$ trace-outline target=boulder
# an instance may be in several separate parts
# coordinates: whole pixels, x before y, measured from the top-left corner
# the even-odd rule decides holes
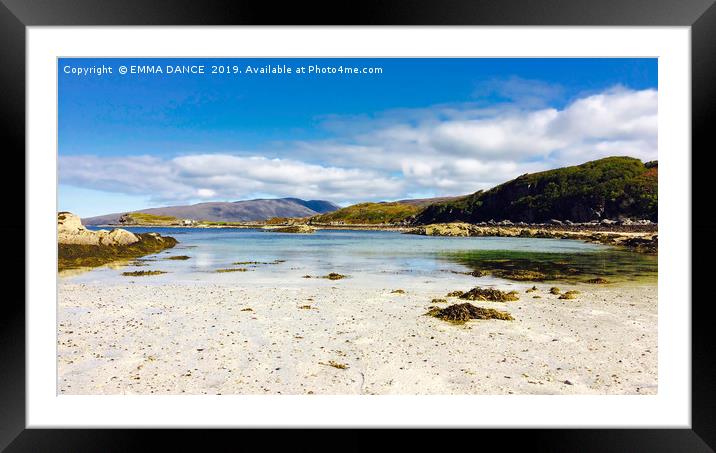
[[[60,212],[57,217],[58,239],[58,244],[98,245],[127,245],[135,243],[140,240],[138,236],[126,230],[120,229],[92,231],[87,229],[83,226],[79,217],[69,212]]]
[[[57,221],[58,233],[76,234],[80,231],[86,230],[86,228],[82,225],[80,217],[76,216],[69,212],[59,212],[58,214]]]
[[[122,229],[113,229],[106,235],[106,239],[109,244],[114,245],[128,245],[136,242],[139,240],[136,235],[126,230]]]

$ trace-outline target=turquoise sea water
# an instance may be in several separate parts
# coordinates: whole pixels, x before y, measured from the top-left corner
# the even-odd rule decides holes
[[[258,229],[141,228],[128,227],[130,231],[141,233],[152,231],[177,238],[179,245],[161,253],[144,257],[137,262],[102,267],[79,273],[68,272],[64,278],[78,282],[115,281],[165,282],[247,282],[270,285],[316,283],[317,279],[301,279],[303,275],[320,276],[335,272],[357,278],[363,284],[386,284],[398,278],[446,278],[476,269],[514,268],[546,271],[567,269],[570,279],[581,281],[594,276],[604,276],[612,280],[656,280],[657,257],[571,240],[528,238],[508,238],[486,237],[462,238],[417,236],[385,231],[339,230],[319,230],[312,234],[295,234],[277,233]],[[168,274],[146,277],[125,277],[122,271],[161,270]],[[247,272],[215,273],[219,269],[246,268]],[[187,255],[191,259],[180,261],[165,259],[174,255]],[[496,279],[490,276],[481,278],[488,284]],[[260,262],[256,264],[234,265],[237,262]],[[336,284],[328,280],[322,280],[327,284]]]

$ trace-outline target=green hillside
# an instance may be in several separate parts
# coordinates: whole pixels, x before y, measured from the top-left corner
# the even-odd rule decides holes
[[[120,223],[126,225],[150,225],[154,226],[161,225],[176,225],[180,224],[180,219],[172,216],[148,214],[149,213],[132,212],[123,215],[119,220]]]
[[[385,203],[363,203],[350,206],[330,213],[312,217],[310,223],[321,223],[326,224],[330,223],[337,224],[393,224],[402,222],[421,211],[421,207],[398,202],[387,202]]]
[[[428,206],[415,217],[413,224],[425,224],[457,221],[474,222],[484,222],[492,219],[531,222],[544,222],[553,219],[581,222],[599,219],[625,217],[657,220],[658,166],[656,161],[644,164],[640,160],[628,157],[609,157],[576,166],[567,167],[531,174],[526,174],[486,191],[480,191],[459,200],[438,203]]]

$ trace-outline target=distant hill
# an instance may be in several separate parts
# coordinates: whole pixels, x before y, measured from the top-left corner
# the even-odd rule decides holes
[[[313,217],[310,219],[311,223],[355,224],[393,224],[402,222],[419,212],[421,208],[413,205],[396,202],[370,203],[361,203],[343,208],[334,212]]]
[[[314,211],[317,213],[325,213],[335,211],[341,207],[329,201],[321,200],[311,200],[307,201],[296,198],[283,198],[283,200],[294,202]]]
[[[324,215],[316,216],[310,219],[312,223],[353,224],[362,224],[366,225],[383,224],[393,224],[404,223],[417,214],[425,207],[438,202],[452,201],[460,199],[464,197],[436,197],[438,198],[408,199],[391,202],[367,202],[349,206]]]
[[[295,198],[283,198],[279,199],[259,199],[230,202],[209,202],[190,205],[159,207],[141,210],[133,212],[183,219],[204,220],[218,222],[262,221],[274,217],[308,217],[337,210],[339,206],[327,201],[319,200],[303,200]],[[88,225],[117,224],[121,216],[127,212],[123,212],[87,218],[83,219],[83,224]]]
[[[554,219],[581,222],[608,218],[613,219],[622,217],[657,220],[658,214],[658,161],[643,163],[637,159],[626,157],[609,157],[579,165],[530,174],[526,174],[486,191],[479,191],[461,199],[429,205],[412,219],[413,224],[424,224],[460,221],[476,223],[494,219],[538,223]]]

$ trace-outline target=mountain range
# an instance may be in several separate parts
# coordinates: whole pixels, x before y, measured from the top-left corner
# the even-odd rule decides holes
[[[275,217],[307,217],[330,212],[340,209],[340,206],[328,201],[320,200],[304,200],[296,198],[281,198],[279,199],[258,199],[229,202],[208,202],[189,205],[170,206],[133,211],[134,213],[149,214],[156,216],[168,216],[182,219],[203,220],[215,222],[231,222],[260,221]],[[118,224],[120,219],[126,212],[91,217],[82,219],[84,225],[91,225]]]
[[[146,215],[154,216],[147,223],[155,223],[161,220],[157,216],[167,216],[164,220],[188,219],[221,222],[264,221],[273,218],[309,218],[308,223],[325,224],[386,224],[421,225],[459,221],[473,223],[507,220],[519,222],[538,223],[554,220],[579,222],[623,218],[658,220],[658,161],[644,162],[630,157],[608,157],[578,165],[523,175],[487,190],[482,190],[464,196],[361,203],[342,208],[332,202],[320,200],[302,200],[297,198],[261,199],[230,202],[211,202],[182,206],[171,206],[134,211],[135,216]],[[85,225],[117,224],[125,212],[82,219]]]

